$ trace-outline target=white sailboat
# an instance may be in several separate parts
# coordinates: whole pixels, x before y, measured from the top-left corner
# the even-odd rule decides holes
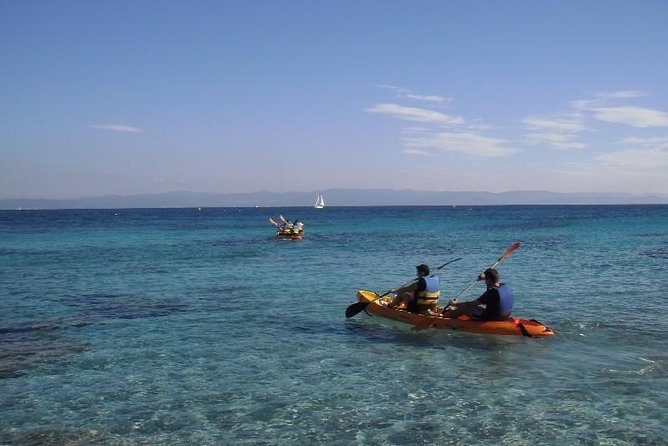
[[[324,198],[322,194],[320,193],[318,193],[316,198],[316,202],[315,203],[314,208],[319,209],[321,209],[325,207]]]

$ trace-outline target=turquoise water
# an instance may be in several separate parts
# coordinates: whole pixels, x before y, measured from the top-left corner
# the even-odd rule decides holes
[[[618,445],[665,444],[668,433],[668,332],[666,276],[668,261],[668,206],[508,206],[500,207],[435,207],[231,209],[0,211],[0,444],[147,445],[187,444],[272,445],[319,444],[347,445],[552,444]],[[430,330],[419,331],[361,313],[348,320],[343,315],[359,287],[383,292],[412,278],[415,265],[425,262],[433,266],[464,257],[441,270],[442,293],[453,297],[517,240],[523,245],[498,267],[505,281],[516,290],[515,315],[539,320],[559,333],[551,338],[502,337]],[[305,239],[297,241],[275,239],[268,218],[280,215],[305,221]],[[477,285],[464,299],[475,298],[483,285]]]

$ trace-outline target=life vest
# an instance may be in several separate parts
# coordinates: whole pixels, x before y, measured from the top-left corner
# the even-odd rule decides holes
[[[502,283],[497,290],[499,294],[499,316],[505,318],[510,317],[514,299],[513,294],[511,288]]]
[[[420,307],[427,308],[435,306],[438,302],[440,296],[440,292],[439,288],[440,284],[438,276],[427,276],[422,278],[425,280],[426,286],[425,290],[419,291],[416,297],[416,304]]]

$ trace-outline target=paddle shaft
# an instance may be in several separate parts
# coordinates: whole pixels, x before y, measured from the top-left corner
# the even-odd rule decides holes
[[[445,263],[438,267],[434,272],[438,272],[439,271],[445,266],[451,263],[453,263],[457,261],[462,260],[462,258],[456,258]],[[417,279],[413,279],[413,280],[400,286],[400,287],[397,288],[402,288],[410,285],[417,282],[419,280]],[[391,290],[390,290],[385,293],[378,298],[383,297],[391,293],[393,291]]]
[[[386,296],[392,292],[394,288],[371,300],[372,301],[364,302],[357,302],[349,306],[346,310],[346,317],[351,317],[366,309],[368,305]],[[451,260],[438,267],[435,271],[436,272],[443,268],[445,266],[451,263],[461,260],[463,258],[458,258]],[[402,285],[399,288],[405,287],[417,282],[418,279],[415,279]]]
[[[520,243],[516,242],[507,249],[504,252],[495,263],[488,268],[494,268],[504,260],[511,255],[514,251],[520,247]],[[475,284],[478,280],[479,274],[478,277],[465,288],[461,291],[452,299],[452,303],[456,303],[460,297],[471,289]]]

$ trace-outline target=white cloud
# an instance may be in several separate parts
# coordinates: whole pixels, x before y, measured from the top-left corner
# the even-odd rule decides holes
[[[431,123],[453,125],[464,123],[464,119],[460,117],[447,115],[439,112],[422,108],[410,107],[403,106],[396,104],[378,104],[364,110],[371,113],[386,114],[398,119],[412,121]]]
[[[546,129],[569,132],[580,132],[586,130],[585,127],[579,119],[573,118],[560,118],[540,116],[530,116],[523,119],[522,122],[531,128],[538,129]]]
[[[668,137],[628,137],[623,140],[623,142],[630,144],[647,146],[651,146],[658,149],[668,150]]]
[[[654,148],[648,149],[627,150],[608,153],[598,156],[597,160],[607,166],[628,169],[663,171],[668,168],[668,151]]]
[[[628,125],[639,128],[656,127],[668,127],[668,113],[656,110],[632,106],[627,106],[623,107],[600,107],[590,109],[594,113],[594,117],[602,121],[607,122]]]
[[[414,100],[430,102],[439,103],[443,103],[450,100],[449,98],[441,97],[443,96],[432,95],[424,96],[426,95],[407,94],[406,97],[410,99],[414,99]]]
[[[583,149],[587,147],[587,145],[581,142],[575,140],[574,136],[570,134],[554,133],[530,133],[525,136],[528,142],[533,145],[548,144],[557,149],[564,150]]]
[[[604,165],[608,167],[619,168],[628,171],[632,170],[653,171],[662,172],[668,169],[668,137],[628,137],[623,140],[624,143],[632,145],[634,147],[625,150],[617,151],[599,155],[596,159]]]
[[[597,107],[618,99],[626,99],[646,96],[645,92],[638,90],[622,90],[620,91],[592,93],[593,97],[589,99],[577,100],[572,102],[571,105],[578,110],[589,110],[593,107]]]
[[[430,156],[431,154],[432,153],[423,150],[413,149],[408,149],[404,150],[404,153],[414,155],[426,156]]]
[[[143,132],[143,130],[136,127],[126,125],[114,124],[104,124],[102,125],[91,125],[90,127],[97,129],[104,130],[119,132],[132,133],[136,133]]]
[[[554,190],[567,191],[575,192],[580,191],[599,192],[622,191],[629,193],[668,193],[665,184],[663,170],[636,168],[618,162],[622,159],[618,158],[615,163],[601,160],[593,160],[589,163],[570,163],[559,166],[552,167],[549,172],[545,172],[546,178],[552,174],[557,175],[552,179],[556,180]],[[637,157],[644,154],[636,154]]]
[[[540,116],[535,115],[526,117],[521,121],[532,131],[525,135],[527,142],[534,145],[546,144],[558,150],[566,150],[583,149],[587,145],[577,140],[579,133],[585,131],[586,129],[579,116],[558,117]]]
[[[457,133],[441,132],[441,133],[413,136],[404,138],[405,145],[411,150],[420,149],[432,149],[453,152],[458,152],[476,156],[487,157],[501,157],[511,155],[517,151],[506,147],[507,141],[501,139],[493,138],[471,133]]]
[[[595,98],[601,101],[604,101],[618,99],[632,98],[641,97],[646,95],[643,91],[637,90],[623,90],[619,91],[607,92],[594,93]]]
[[[614,102],[625,101],[646,95],[640,90],[621,90],[610,92],[592,94],[590,99],[573,102],[571,113],[530,115],[521,120],[524,127],[524,142],[536,146],[546,146],[563,151],[583,150],[589,147],[609,150],[611,143],[582,140],[583,133],[595,136],[600,133],[593,123],[607,122],[640,128],[655,127],[668,127],[668,114],[658,110],[627,105],[619,106]],[[446,114],[428,108],[410,107],[396,103],[381,103],[367,108],[365,112],[382,114],[399,120],[421,123],[413,125],[405,125],[403,136],[404,152],[408,154],[427,156],[439,152],[457,153],[475,157],[490,158],[506,157],[518,152],[510,140],[483,135],[482,125],[475,120],[466,120],[460,116]],[[621,142],[623,150],[595,155],[579,155],[579,159],[586,157],[582,169],[569,169],[561,174],[564,178],[576,175],[595,187],[597,178],[603,184],[616,184],[614,179],[619,178],[620,184],[641,186],[650,178],[661,176],[662,171],[668,169],[668,137],[647,136],[642,134],[617,141],[617,150]],[[440,96],[423,96],[398,87],[383,86],[405,100],[431,101],[435,107],[448,99]],[[562,170],[572,157],[565,155],[554,165],[549,167],[554,171]]]
[[[421,155],[430,155],[435,151],[457,152],[479,157],[504,157],[517,151],[506,147],[507,141],[499,139],[483,136],[478,132],[484,127],[489,127],[480,122],[474,121],[469,124],[460,116],[453,116],[425,108],[413,107],[390,103],[372,105],[365,112],[384,114],[400,120],[418,122],[427,124],[421,127],[413,126],[404,128],[404,135],[403,140],[405,148],[404,152],[408,154]],[[408,90],[388,85],[379,85],[379,87],[392,90],[405,99],[410,99],[431,102],[438,105],[450,99],[440,96],[427,96],[414,94]],[[457,128],[459,132],[440,132],[444,127]]]
[[[378,84],[377,87],[379,88],[392,90],[398,93],[406,93],[409,91],[408,90],[403,88],[391,85],[383,84]]]
[[[574,101],[571,105],[578,111],[589,114],[596,119],[606,122],[631,126],[637,128],[660,127],[668,127],[668,113],[658,110],[635,106],[614,106],[609,103],[622,99],[630,99],[645,96],[646,94],[639,90],[623,90],[613,92],[595,93],[592,98]]]
[[[453,99],[437,95],[421,95],[414,92],[408,89],[400,87],[389,85],[384,84],[380,84],[376,87],[391,90],[395,92],[397,97],[420,101],[429,102],[437,104],[442,104],[448,102]]]

